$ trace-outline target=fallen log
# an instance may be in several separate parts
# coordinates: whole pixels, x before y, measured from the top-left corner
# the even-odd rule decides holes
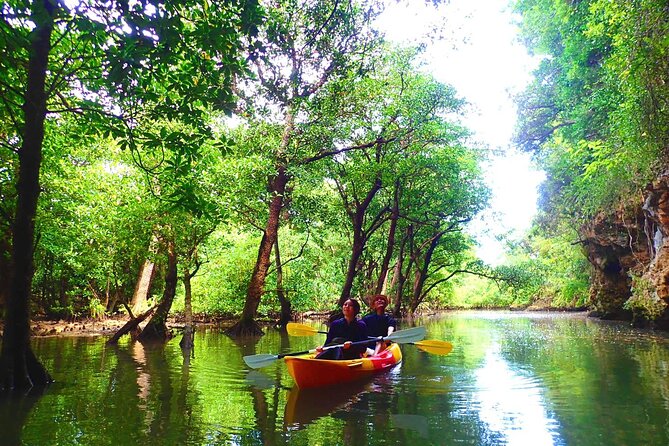
[[[138,328],[138,325],[146,319],[157,308],[158,304],[156,304],[145,312],[134,318],[130,310],[129,313],[131,320],[124,325],[105,343],[109,344],[115,344],[121,336],[134,330]]]

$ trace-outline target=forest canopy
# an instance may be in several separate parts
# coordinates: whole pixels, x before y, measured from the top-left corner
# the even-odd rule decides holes
[[[382,7],[374,2],[286,1],[256,3],[242,0],[222,2],[112,2],[112,7],[95,1],[75,3],[12,2],[3,4],[0,25],[1,76],[0,208],[0,305],[12,301],[12,275],[30,275],[30,313],[51,318],[96,317],[124,311],[136,292],[137,279],[147,262],[155,265],[150,296],[156,303],[192,294],[194,312],[240,316],[247,329],[260,314],[333,309],[345,298],[383,291],[392,296],[395,313],[415,312],[420,306],[445,306],[451,295],[449,279],[461,271],[483,269],[472,256],[473,240],[463,231],[468,221],[487,204],[488,193],[478,167],[486,152],[473,144],[460,121],[465,103],[451,86],[441,84],[419,66],[419,49],[391,47],[371,25]],[[35,205],[32,265],[19,274],[13,256],[21,192],[21,168],[39,170]],[[41,51],[43,80],[42,139],[32,149],[40,162],[29,166],[23,155],[34,125],[25,111],[26,95],[35,88],[28,69]],[[34,34],[45,28],[50,33],[37,49]]]

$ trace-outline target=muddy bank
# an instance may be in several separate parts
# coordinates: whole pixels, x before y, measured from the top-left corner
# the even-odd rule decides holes
[[[129,317],[122,315],[100,319],[62,320],[37,320],[31,321],[31,336],[36,337],[59,336],[111,336],[129,321]],[[201,316],[194,322],[199,326],[219,326],[224,329],[231,325],[237,320],[232,318],[215,318]],[[175,331],[180,331],[184,326],[182,317],[177,316],[168,318],[167,324],[168,328]],[[0,335],[4,330],[4,320],[0,320]],[[148,321],[148,319],[139,326],[143,328]]]
[[[31,336],[36,337],[61,336],[112,336],[130,320],[125,314],[101,319],[61,320],[37,320],[31,321]],[[518,308],[451,308],[419,315],[414,317],[427,317],[440,315],[452,311],[511,311],[554,312],[558,313],[569,312],[587,312],[587,308],[551,308],[547,306],[539,305],[530,307]],[[193,319],[197,327],[206,327],[224,330],[232,326],[239,318],[227,315],[223,316],[198,315]],[[328,312],[306,312],[294,316],[294,322],[327,321]],[[172,330],[176,335],[184,328],[183,315],[170,316],[167,322],[168,329]],[[256,321],[265,329],[270,329],[275,326],[276,319],[266,318]],[[0,337],[4,329],[4,320],[0,320]],[[148,319],[139,325],[142,329],[146,324]]]

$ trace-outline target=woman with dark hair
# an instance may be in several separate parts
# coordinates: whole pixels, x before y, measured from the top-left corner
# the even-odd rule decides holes
[[[366,324],[357,318],[360,311],[360,305],[357,300],[352,298],[345,301],[342,307],[343,317],[332,322],[328,331],[325,346],[336,344],[343,344],[344,347],[324,350],[320,346],[317,350],[321,352],[316,356],[319,359],[354,359],[359,358],[366,349],[366,344],[352,345],[352,342],[363,341],[368,339],[368,332]]]

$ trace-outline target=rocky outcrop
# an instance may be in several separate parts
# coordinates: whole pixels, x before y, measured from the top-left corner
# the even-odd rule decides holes
[[[643,210],[646,217],[646,231],[652,239],[651,248],[652,258],[646,272],[645,276],[653,285],[658,297],[664,301],[669,303],[669,243],[667,243],[669,235],[669,173],[668,171],[647,187],[645,200],[643,204]]]
[[[595,314],[605,319],[632,319],[632,313],[624,309],[623,305],[630,298],[632,284],[630,272],[640,274],[648,263],[649,258],[647,238],[643,230],[645,221],[640,205],[636,209],[628,210],[622,209],[612,215],[599,214],[591,223],[581,228],[581,239],[589,261],[593,267],[591,285],[591,301]]]
[[[640,323],[650,322],[660,328],[669,328],[669,313],[665,310],[669,302],[669,171],[648,185],[643,194],[612,214],[600,214],[589,224],[582,227],[580,231],[582,244],[593,267],[591,286],[591,300],[594,314],[603,318],[630,320]]]

